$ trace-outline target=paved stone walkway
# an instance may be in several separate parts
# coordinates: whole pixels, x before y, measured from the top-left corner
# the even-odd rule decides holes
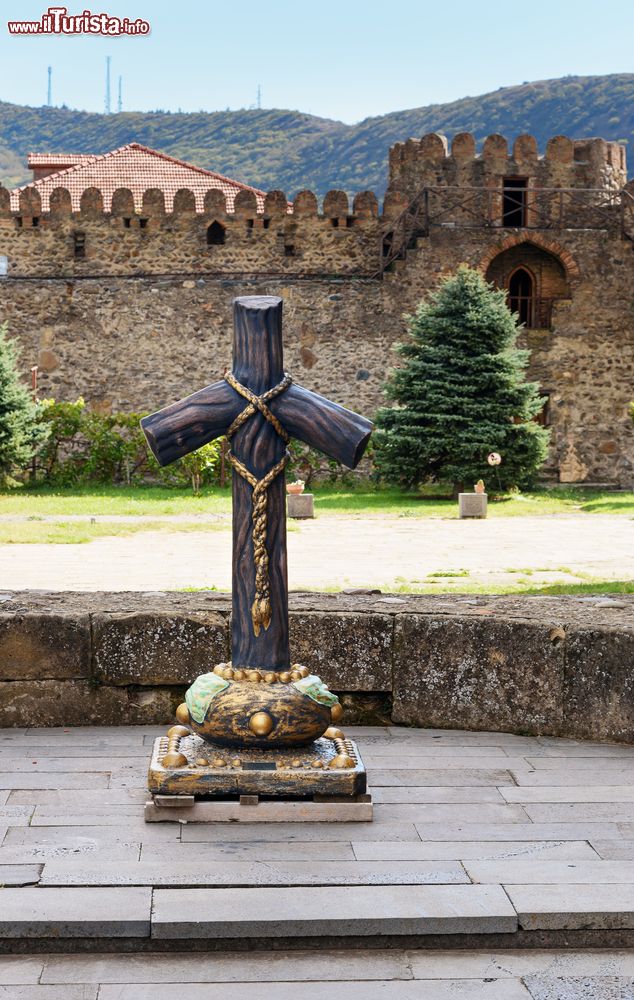
[[[480,521],[437,518],[421,519],[386,517],[328,517],[294,524],[289,536],[289,585],[296,590],[375,586],[387,590],[439,582],[442,573],[451,574],[445,582],[482,584],[492,588],[526,578],[533,584],[578,581],[588,577],[626,580],[634,578],[634,519],[616,515],[578,515],[495,518]],[[228,528],[207,532],[146,532],[124,537],[104,537],[82,545],[46,544],[17,544],[0,546],[0,587],[15,589],[83,590],[169,590],[191,587],[231,589],[231,534]]]
[[[0,957],[0,997],[15,1000],[170,1000],[178,983],[193,1000],[246,1000],[255,990],[286,1000],[350,997],[354,1000],[467,1000],[634,1000],[634,952],[624,950],[417,950],[365,951],[358,942],[368,935],[425,935],[495,934],[512,942],[517,931],[574,931],[585,927],[604,933],[607,949],[611,932],[634,927],[634,747],[492,733],[347,727],[364,756],[376,805],[374,823],[211,825],[142,823],[149,746],[160,730],[134,727],[0,731],[0,937],[5,948],[17,939],[120,939],[177,946],[182,939],[227,940],[220,954],[120,955],[37,955]],[[253,936],[281,940],[313,934],[311,920],[319,933],[338,937],[343,948],[280,954],[271,951],[236,954],[231,944]],[[357,937],[355,949],[344,948],[349,935]]]

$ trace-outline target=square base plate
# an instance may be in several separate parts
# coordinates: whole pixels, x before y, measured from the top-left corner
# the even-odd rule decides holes
[[[335,740],[323,737],[304,747],[272,749],[227,748],[204,740],[194,733],[178,739],[177,752],[187,759],[181,766],[163,766],[163,759],[167,752],[167,737],[158,738],[154,743],[149,770],[148,787],[154,802],[164,800],[168,797],[187,797],[196,801],[223,800],[239,806],[241,797],[257,797],[259,807],[265,804],[262,799],[313,802],[317,799],[344,801],[351,805],[366,793],[366,772],[355,743],[344,738]],[[353,766],[340,768],[330,766],[334,759],[343,754],[354,762]],[[156,806],[162,813],[168,811],[169,806],[162,804]],[[242,808],[250,808],[244,800]]]

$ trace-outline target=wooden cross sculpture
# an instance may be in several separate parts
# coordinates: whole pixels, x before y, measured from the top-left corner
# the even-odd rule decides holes
[[[290,456],[285,445],[293,436],[353,469],[362,457],[373,429],[370,421],[295,383],[283,369],[282,300],[277,297],[240,297],[234,300],[233,370],[221,380],[141,420],[151,449],[161,465],[166,465],[224,434],[230,440],[233,477],[232,666],[247,677],[250,671],[271,672],[284,678],[291,665],[289,650],[285,488],[284,470]]]

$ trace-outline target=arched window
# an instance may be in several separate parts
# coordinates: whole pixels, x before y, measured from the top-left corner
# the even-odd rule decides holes
[[[8,271],[8,257],[0,254],[0,278],[7,277]]]
[[[532,275],[525,267],[518,267],[510,276],[508,288],[508,297],[509,309],[518,314],[521,323],[530,328],[534,326],[535,299],[534,286],[534,280]]]
[[[211,246],[214,245],[223,245],[225,242],[225,227],[217,221],[213,221],[207,229],[207,245]]]

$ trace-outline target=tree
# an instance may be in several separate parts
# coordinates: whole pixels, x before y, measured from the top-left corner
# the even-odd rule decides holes
[[[536,384],[523,380],[529,352],[514,348],[519,329],[517,317],[507,308],[504,291],[496,291],[475,271],[462,265],[409,319],[410,340],[395,348],[404,360],[403,367],[392,370],[385,394],[397,405],[378,411],[376,441],[378,471],[385,480],[410,488],[426,482],[450,481],[456,490],[492,474],[486,458],[493,451],[503,456],[495,481],[504,488],[529,485],[546,456],[549,432],[532,420],[544,405]]]
[[[25,469],[47,431],[37,421],[37,406],[33,401],[27,388],[21,384],[17,369],[17,360],[18,352],[15,342],[8,337],[6,323],[0,326],[0,484],[12,484],[13,474]]]

